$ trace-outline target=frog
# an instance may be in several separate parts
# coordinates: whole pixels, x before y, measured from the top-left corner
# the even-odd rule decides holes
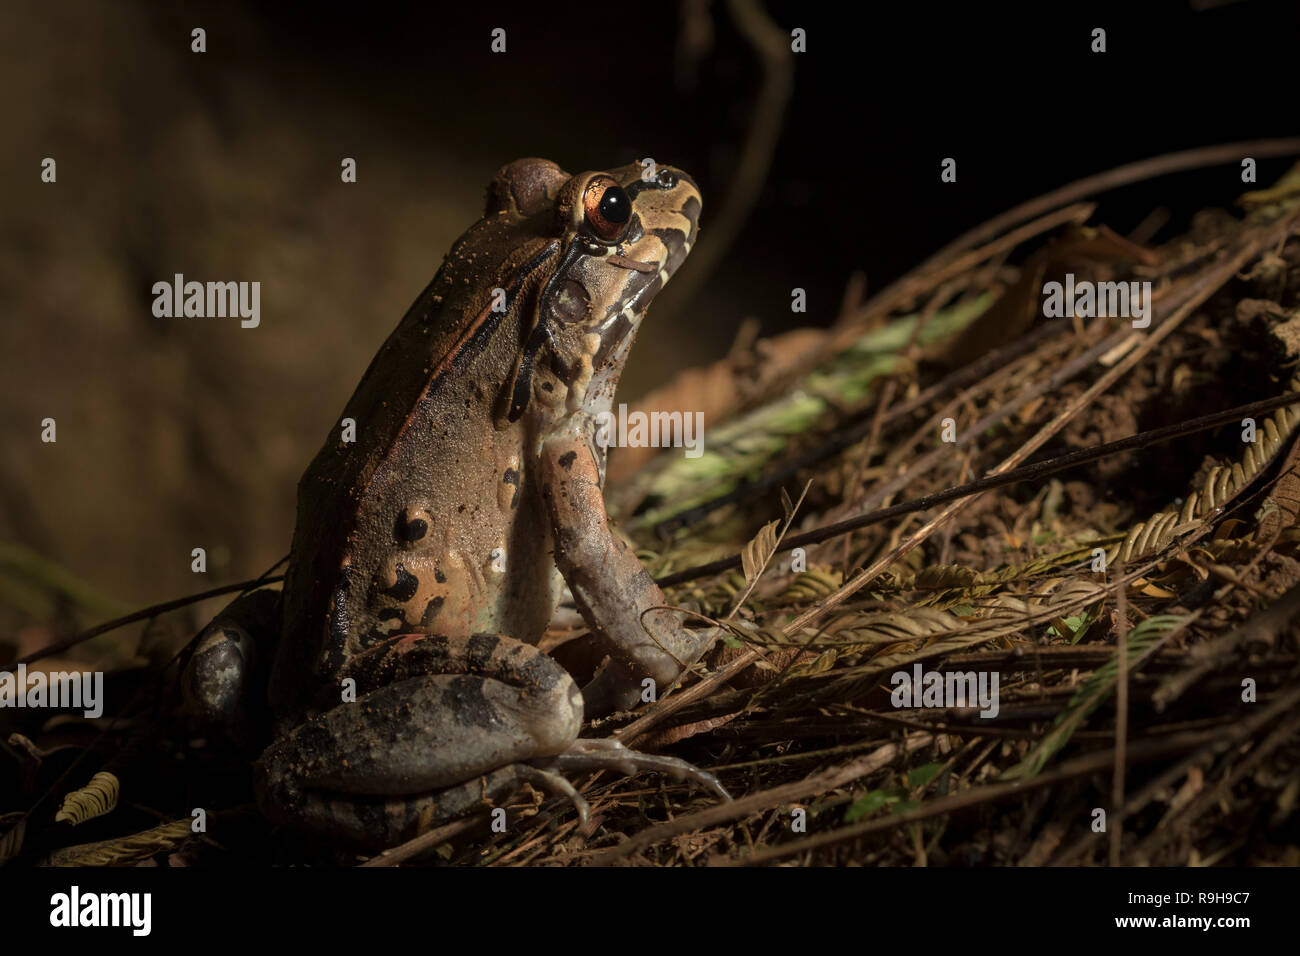
[[[685,260],[697,238],[702,198],[694,179],[675,167],[640,163],[570,175],[549,159],[525,158],[502,166],[489,185],[484,215],[455,242],[435,275],[376,354],[324,444],[299,481],[296,525],[283,587],[255,590],[235,600],[203,630],[183,672],[188,718],[245,735],[258,709],[270,724],[270,739],[252,767],[257,806],[272,824],[375,848],[395,845],[478,808],[499,806],[527,786],[569,799],[587,824],[586,803],[567,778],[577,771],[660,772],[696,782],[729,800],[717,778],[676,757],[632,751],[611,737],[580,737],[584,719],[634,708],[652,687],[667,688],[705,654],[719,634],[668,600],[605,512],[605,419],[648,304]],[[538,644],[567,589],[604,663],[583,686]]]

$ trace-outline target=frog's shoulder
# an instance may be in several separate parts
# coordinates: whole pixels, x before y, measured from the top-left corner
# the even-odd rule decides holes
[[[520,337],[501,327],[503,322],[518,323],[520,311],[513,306],[529,280],[554,253],[554,244],[540,240],[508,245],[506,235],[518,236],[505,215],[485,217],[458,240],[439,271],[375,355],[341,416],[356,423],[357,442],[344,443],[338,422],[303,477],[299,491],[300,505],[307,505],[319,519],[328,502],[320,500],[314,486],[359,495],[409,433],[413,419],[438,414],[439,397],[476,365],[498,365],[510,363]],[[499,330],[505,333],[499,347],[483,361]]]

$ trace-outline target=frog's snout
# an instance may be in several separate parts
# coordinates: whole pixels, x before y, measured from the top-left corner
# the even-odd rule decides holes
[[[661,210],[661,222],[656,230],[667,248],[668,254],[665,263],[665,278],[675,272],[692,248],[697,238],[702,204],[701,194],[694,180],[686,173],[673,167],[662,167],[656,178],[665,192],[665,201]]]

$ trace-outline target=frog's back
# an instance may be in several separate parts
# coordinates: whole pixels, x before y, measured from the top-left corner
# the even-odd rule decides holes
[[[541,594],[501,572],[510,562],[548,561],[549,542],[525,450],[525,422],[497,428],[496,403],[513,369],[522,331],[519,308],[493,311],[492,293],[529,274],[529,260],[545,253],[539,245],[506,241],[520,225],[508,214],[482,219],[456,243],[443,266],[376,355],[341,417],[355,420],[356,441],[344,444],[340,426],[335,427],[299,483],[297,522],[285,589],[285,623],[272,678],[272,705],[281,715],[311,707],[313,692],[338,696],[332,679],[350,658],[399,632],[458,634],[500,629],[508,619],[530,640],[541,634],[554,603],[554,593]],[[489,276],[495,281],[473,281],[470,276]]]

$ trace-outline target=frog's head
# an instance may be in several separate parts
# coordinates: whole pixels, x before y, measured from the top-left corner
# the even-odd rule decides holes
[[[649,169],[637,163],[602,172],[586,172],[570,177],[553,164],[533,159],[513,164],[516,201],[540,214],[551,206],[551,237],[557,244],[551,272],[540,286],[533,323],[515,376],[509,418],[518,419],[530,399],[532,366],[546,353],[551,370],[571,387],[579,380],[594,404],[609,404],[633,339],[650,302],[681,264],[696,240],[701,203],[700,192],[688,174],[666,165]]]

